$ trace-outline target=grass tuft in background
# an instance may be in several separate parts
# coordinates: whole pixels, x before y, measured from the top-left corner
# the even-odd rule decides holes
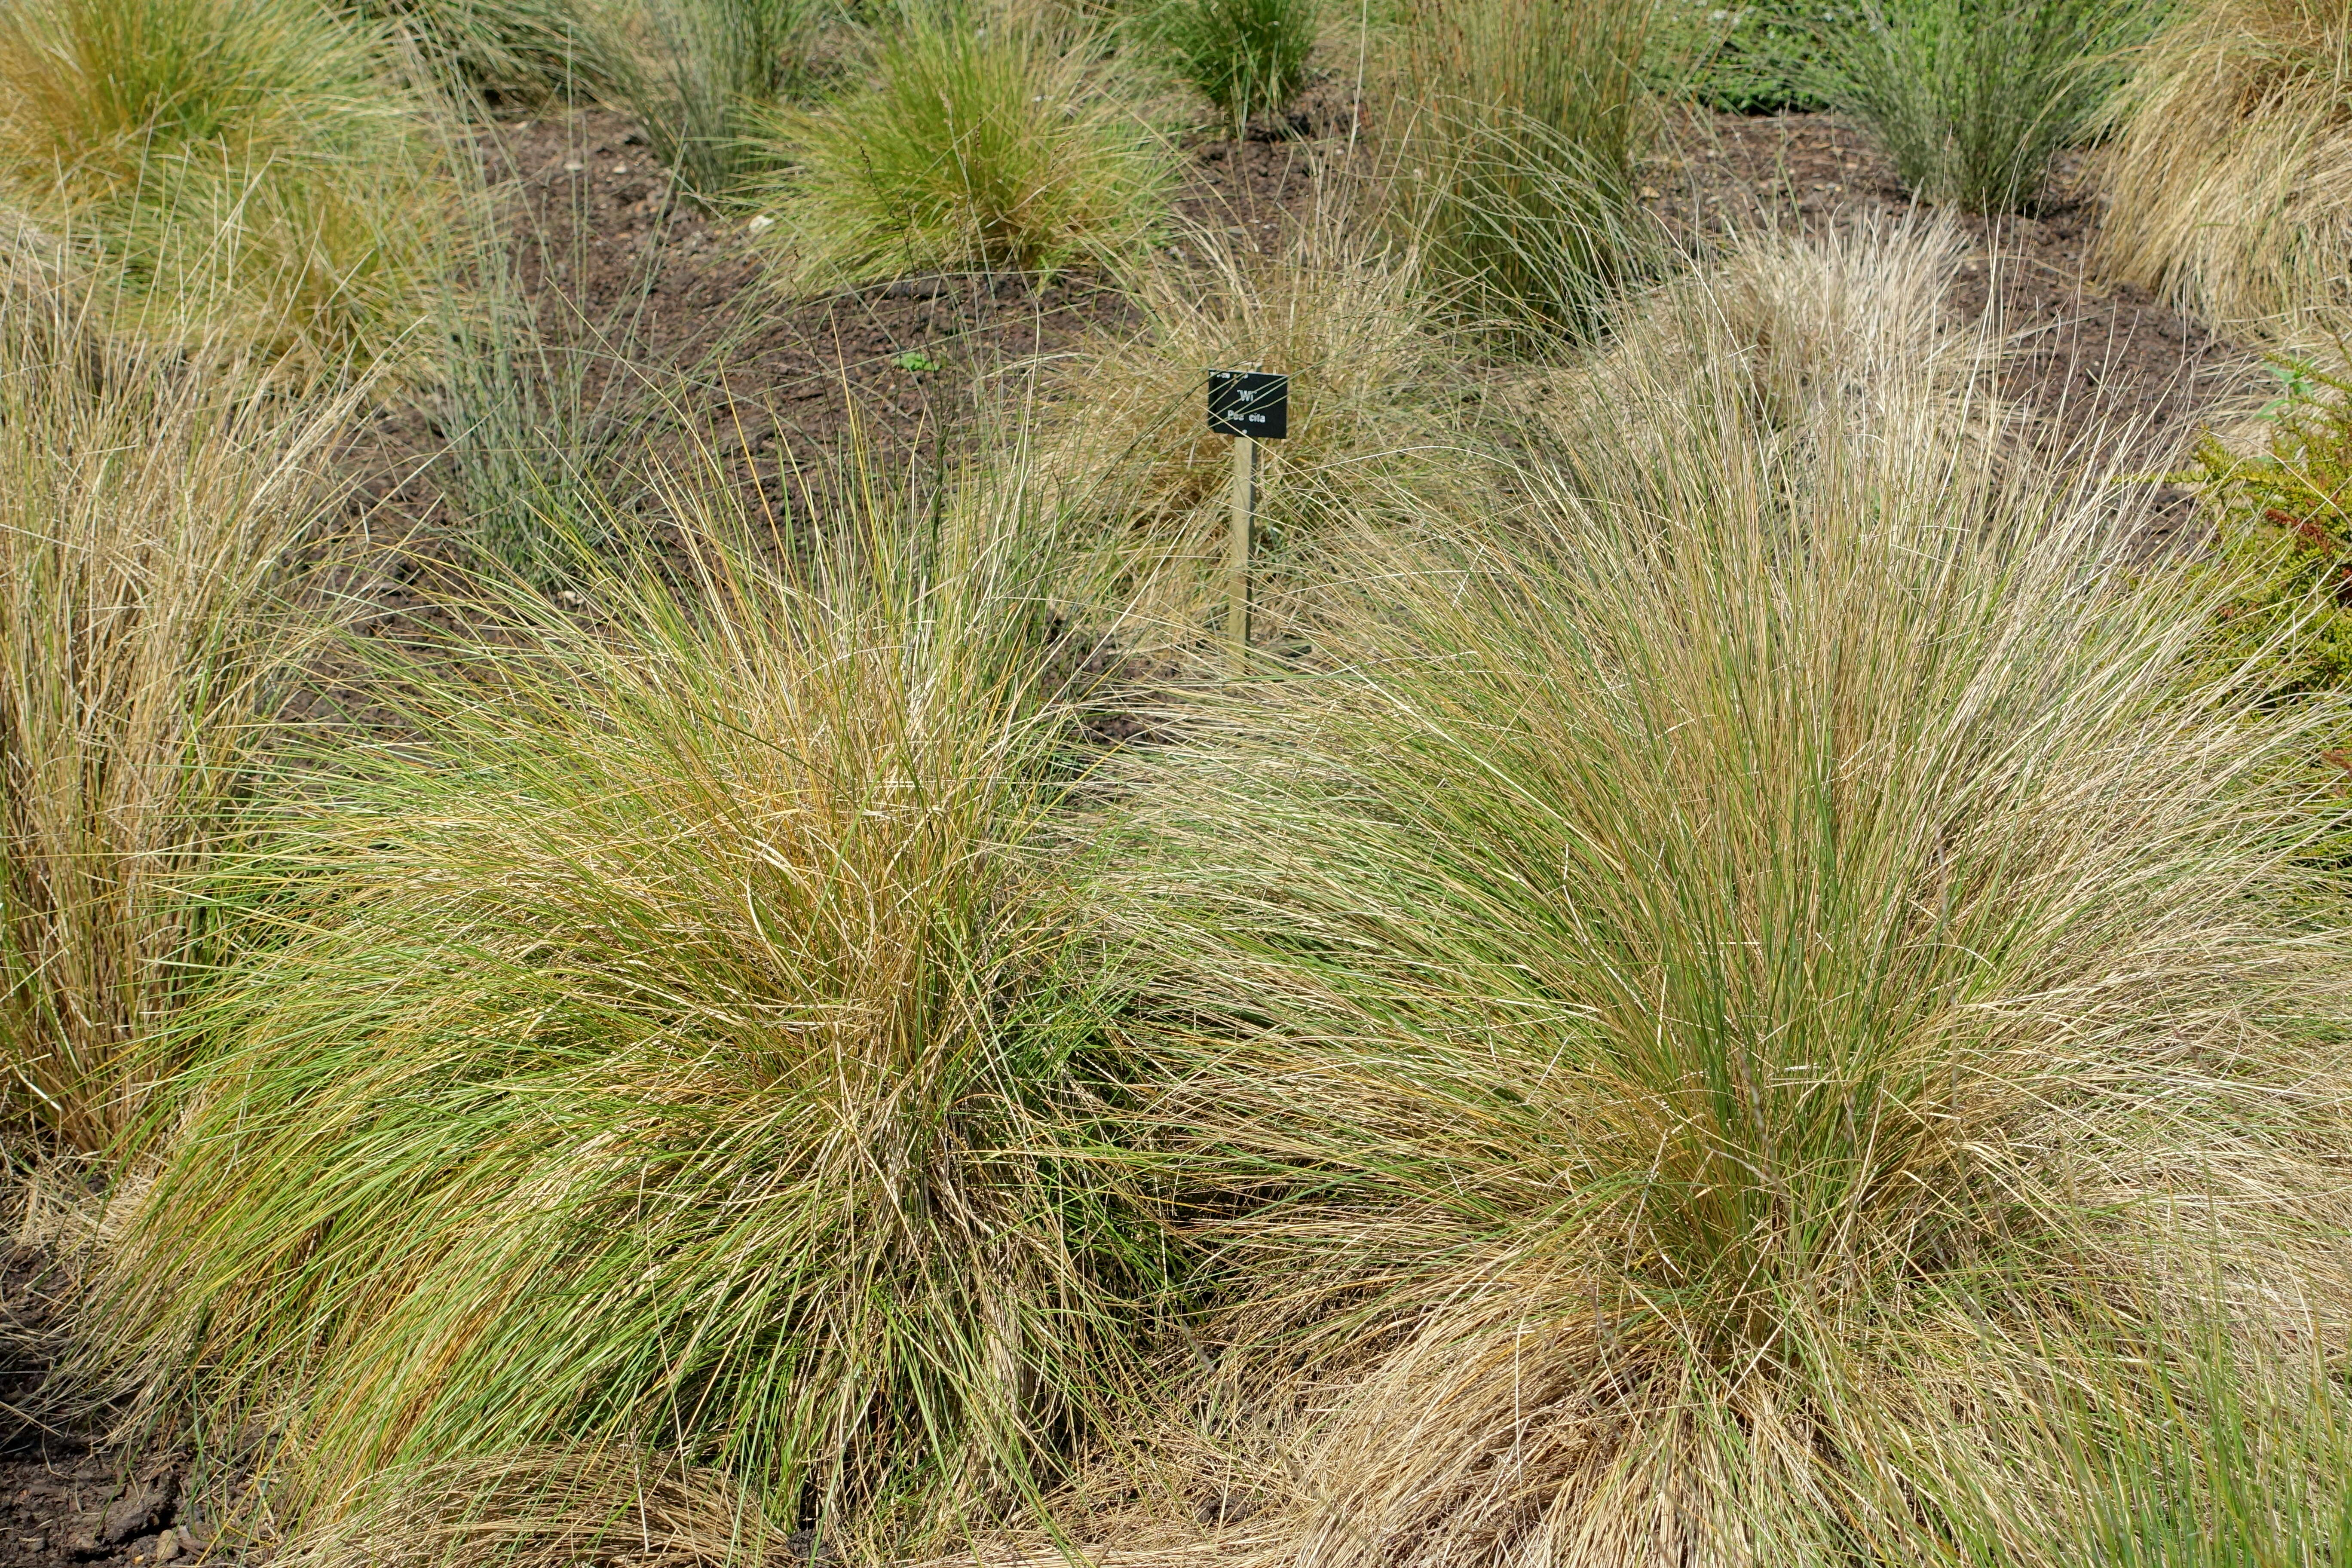
[[[611,63],[615,94],[645,129],[662,162],[706,203],[731,202],[772,166],[772,150],[761,133],[760,120],[806,66],[809,43],[826,14],[818,0],[632,0],[603,11],[602,50]]]
[[[419,117],[420,106],[386,79],[372,35],[308,0],[27,0],[0,11],[0,193],[47,236],[89,264],[121,327],[156,341],[242,344],[302,375],[333,375],[391,355],[423,352],[415,336],[445,281],[446,242],[462,198],[440,139]]]
[[[2106,202],[2095,258],[2112,276],[2149,289],[2220,326],[2283,337],[2344,331],[2352,304],[2352,14],[2324,0],[2182,0],[2140,58],[2109,119],[2115,142],[2098,167]]]
[[[617,81],[598,0],[356,0],[349,8],[354,17],[386,29],[412,45],[440,82],[462,97],[489,94],[526,100],[576,98],[611,89]]]
[[[1864,0],[1852,14],[1822,24],[1814,87],[1825,102],[1861,120],[1890,156],[1904,184],[1921,197],[1976,214],[2025,209],[2040,196],[2053,156],[2081,139],[2124,74],[2125,52],[2146,37],[2155,9],[2136,0]]]
[[[1160,223],[1171,163],[1118,91],[1099,71],[1097,46],[1083,27],[1019,12],[919,9],[878,40],[870,82],[814,110],[780,111],[769,123],[776,156],[787,167],[761,197],[779,220],[773,231],[790,286],[811,289],[851,286],[920,271],[1051,270],[1076,261],[1125,258]]]
[[[1205,366],[1277,365],[1291,376],[1290,437],[1261,445],[1253,588],[1256,636],[1279,638],[1313,621],[1334,563],[1328,548],[1372,519],[1408,529],[1434,497],[1476,493],[1486,478],[1454,411],[1438,393],[1449,374],[1449,339],[1422,294],[1410,258],[1387,254],[1356,232],[1338,207],[1326,207],[1299,224],[1276,257],[1238,254],[1214,233],[1186,234],[1182,248],[1208,266],[1218,285],[1206,292],[1190,264],[1139,269],[1132,289],[1144,319],[1135,332],[1084,345],[1057,374],[1059,397],[1045,410],[1029,454],[1074,529],[1070,594],[1114,623],[1121,647],[1163,654],[1198,647],[1223,604],[1222,569],[1230,527],[1231,439],[1205,433]]]
[[[1149,15],[1147,26],[1185,80],[1194,86],[1241,135],[1253,116],[1274,119],[1305,84],[1321,18],[1318,0],[1171,0]]]
[[[1608,299],[1648,265],[1652,243],[1635,194],[1634,166],[1646,142],[1639,82],[1649,16],[1647,7],[1580,0],[1416,0],[1399,23],[1387,174],[1394,188],[1397,219],[1419,254],[1426,280],[1471,318],[1509,338],[1538,344],[1591,332]]]

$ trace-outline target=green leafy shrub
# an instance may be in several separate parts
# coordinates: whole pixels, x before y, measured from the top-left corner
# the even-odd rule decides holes
[[[1592,0],[1416,0],[1402,18],[1395,95],[1386,115],[1395,139],[1391,158],[1400,221],[1422,251],[1424,272],[1461,310],[1511,336],[1543,340],[1589,332],[1612,292],[1643,268],[1645,243],[1633,176],[1644,124],[1637,105],[1648,8]]]
[[[1129,253],[1160,222],[1171,169],[1167,153],[1097,69],[1095,45],[1045,21],[1012,14],[949,9],[921,11],[883,38],[869,83],[816,110],[781,111],[767,122],[773,155],[788,167],[757,196],[780,219],[768,235],[792,287],[850,287],[919,270],[983,268],[1052,270],[1081,259],[1109,260]]]
[[[1980,213],[2015,211],[2039,195],[2053,155],[2078,139],[2123,77],[2123,51],[2142,40],[2151,25],[2155,7],[2139,0],[1864,0],[1854,10],[1822,23],[1813,81],[1822,99],[1861,120],[1894,162],[1904,184],[1925,198]]]
[[[1275,115],[1304,84],[1320,19],[1318,0],[1173,0],[1150,16],[1150,28],[1183,76],[1240,130],[1254,114]]]
[[[2265,413],[2260,449],[2241,455],[2210,436],[2200,445],[2190,474],[2215,529],[2216,553],[2189,574],[2225,584],[2221,635],[2207,656],[2205,668],[2243,681],[2257,704],[2274,709],[2352,693],[2352,382],[2307,360],[2274,355],[2272,363],[2283,387]],[[2312,856],[2340,870],[2352,862],[2352,724],[2316,739],[2299,759],[2293,773],[2311,789],[2323,832]]]
[[[26,0],[0,9],[0,193],[64,252],[95,266],[117,298],[112,310],[123,328],[171,342],[238,340],[306,374],[419,348],[414,335],[444,286],[457,188],[443,149],[419,126],[415,105],[381,77],[371,36],[309,0]]]
[[[2224,571],[2245,574],[2246,582],[2227,610],[2234,644],[2247,650],[2271,648],[2263,697],[2274,700],[2303,694],[2352,689],[2352,384],[2308,361],[2273,357],[2284,389],[2265,415],[2263,449],[2242,457],[2210,436],[2199,447],[2193,473],[2216,527]]]

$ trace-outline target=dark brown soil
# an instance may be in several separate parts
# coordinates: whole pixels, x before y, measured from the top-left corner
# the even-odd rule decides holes
[[[163,1562],[194,1563],[219,1553],[222,1542],[201,1505],[183,1496],[187,1463],[168,1450],[114,1456],[94,1450],[47,1398],[45,1387],[60,1340],[63,1287],[55,1261],[45,1248],[15,1245],[0,1256],[0,1568],[148,1568]]]
[[[1094,272],[922,276],[811,300],[784,300],[764,286],[762,265],[742,224],[714,218],[678,194],[632,123],[617,113],[591,110],[493,125],[483,137],[487,164],[503,181],[518,241],[517,273],[543,334],[568,352],[586,355],[583,401],[607,424],[640,418],[656,398],[782,518],[836,490],[842,465],[861,451],[884,489],[952,458],[981,394],[1009,369],[1051,360],[1094,334],[1133,326],[1129,303]],[[1311,191],[1318,138],[1287,135],[1279,140],[1199,141],[1177,201],[1179,247],[1185,227],[1217,228],[1244,248],[1263,248]],[[362,504],[376,510],[380,529],[435,531],[446,519],[432,462],[449,432],[431,409],[386,407],[353,452]],[[1311,100],[1285,131],[1344,130],[1344,116]]]
[[[761,265],[741,225],[711,217],[679,195],[631,122],[609,110],[551,113],[488,126],[482,145],[520,232],[517,273],[547,340],[580,358],[586,423],[625,428],[660,403],[665,428],[702,447],[782,521],[830,503],[856,457],[886,493],[937,471],[968,437],[973,408],[1013,369],[1050,362],[1095,334],[1134,325],[1128,301],[1095,274],[927,276],[812,300],[786,301],[763,287]],[[2179,461],[2205,412],[2243,378],[2254,356],[2133,289],[2104,283],[2088,258],[2098,207],[2077,158],[2062,166],[2043,207],[2028,216],[1959,220],[1978,243],[1950,300],[1967,320],[1991,310],[2012,346],[2002,389],[2085,462],[2159,473]],[[1817,228],[1912,211],[1887,163],[1851,124],[1823,113],[1758,117],[1695,113],[1679,121],[1643,178],[1650,205],[1687,244],[1769,225]],[[1355,120],[1341,83],[1318,88],[1272,139],[1194,141],[1177,205],[1180,225],[1217,229],[1244,249],[1268,247],[1316,195],[1318,167],[1344,163]],[[351,455],[374,537],[411,535],[425,549],[382,578],[376,596],[394,614],[430,613],[431,585],[417,570],[440,553],[448,519],[435,458],[448,433],[446,414],[397,405],[382,412]],[[2161,491],[2157,532],[2178,529],[2189,515],[2184,495]]]

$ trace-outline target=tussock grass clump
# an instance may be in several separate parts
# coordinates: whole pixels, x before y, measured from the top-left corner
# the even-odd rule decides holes
[[[7,1112],[83,1151],[104,1147],[132,1121],[173,1058],[159,1040],[196,981],[224,915],[203,881],[234,836],[258,742],[306,634],[289,605],[294,548],[331,497],[322,458],[349,410],[340,405],[290,405],[263,397],[233,363],[200,374],[91,342],[81,303],[18,280],[0,285],[0,1052],[5,1053]]]
[[[2115,277],[2143,285],[2216,324],[2294,336],[2300,328],[2343,325],[2352,297],[2352,14],[2324,0],[2200,0],[2178,6],[2140,58],[2109,119],[2117,135],[2099,171],[2108,198],[2095,258]]]
[[[804,65],[804,50],[822,11],[817,0],[628,0],[604,7],[602,52],[614,76],[614,91],[640,121],[663,161],[708,202],[734,198],[774,163],[773,151],[761,133],[759,118],[772,108],[777,94]]]
[[[2123,1493],[2190,1521],[2237,1485],[2130,1348],[2218,1319],[2252,1387],[2288,1388],[2345,1332],[2352,1173],[2341,948],[2302,922],[2323,889],[2294,859],[2297,800],[2263,786],[2298,730],[2250,723],[2242,690],[2183,688],[2216,601],[2116,571],[2124,535],[2100,503],[2017,487],[1914,423],[1891,464],[1858,418],[1770,461],[1727,462],[1753,427],[1727,400],[1680,426],[1679,441],[1563,479],[1504,534],[1456,517],[1454,549],[1360,552],[1365,609],[1305,672],[1208,710],[1192,742],[1139,757],[1123,921],[1140,952],[1167,955],[1151,1049],[1171,1072],[1154,1112],[1244,1203],[1202,1228],[1228,1291],[1197,1409],[1260,1416],[1184,1434],[1211,1468],[1277,1479],[1251,1530],[1264,1561],[1338,1563],[1946,1562],[1953,1534],[2000,1542],[2012,1562],[2083,1562]],[[2315,1500],[2332,1496],[2334,1400],[2263,1404],[2288,1419],[2265,1460]],[[2176,1436],[2181,1465],[2158,1479],[2053,1464],[2053,1432]]]
[[[268,1410],[287,1435],[285,1494],[306,1530],[381,1505],[421,1466],[478,1466],[569,1445],[643,1448],[742,1489],[775,1521],[816,1517],[830,1536],[940,1531],[1033,1488],[1119,1370],[1119,1302],[1154,1263],[1116,1199],[1101,1015],[1041,858],[1059,721],[1034,688],[1035,599],[1003,516],[924,556],[861,523],[805,569],[769,565],[713,471],[669,484],[686,579],[582,566],[583,620],[521,593],[493,605],[512,639],[400,669],[413,743],[339,757],[331,784],[290,810],[289,940],[236,975],[212,1016],[224,1047],[192,1080],[89,1341],[136,1389],[185,1391],[207,1424]]]
[[[1428,279],[1466,312],[1515,336],[1589,333],[1613,291],[1644,267],[1652,242],[1635,195],[1634,170],[1647,132],[1638,99],[1649,7],[1589,0],[1415,0],[1401,19],[1393,100],[1387,112],[1398,219],[1421,250]]]
[[[350,8],[353,16],[397,31],[412,43],[444,80],[465,93],[486,92],[533,97],[576,94],[613,86],[616,76],[607,51],[609,26],[601,0],[358,0]]]
[[[761,196],[779,220],[773,233],[788,286],[803,289],[845,287],[924,270],[1004,269],[1051,271],[1078,261],[1126,258],[1161,220],[1170,157],[1098,68],[1097,45],[1083,32],[1036,15],[953,7],[920,10],[880,40],[870,82],[826,106],[779,113],[769,123],[774,154],[790,166]]]
[[[381,75],[369,35],[308,0],[27,0],[0,11],[0,195],[58,244],[83,253],[117,304],[121,327],[180,344],[224,338],[310,374],[378,357],[402,346],[438,293],[456,194],[441,148],[418,127],[412,104]]]
[[[1865,225],[1806,239],[1770,234],[1751,237],[1620,309],[1605,346],[1581,363],[1536,373],[1513,389],[1513,399],[1546,436],[1556,471],[1583,490],[1674,512],[1706,505],[1723,478],[1682,462],[1675,450],[1687,426],[1697,425],[1725,472],[1742,483],[1772,485],[1774,471],[1811,464],[1827,449],[1898,475],[1913,473],[1921,439],[1994,458],[2004,414],[1987,391],[1998,348],[1983,331],[1953,321],[1945,302],[1969,245],[1950,221],[1910,219]],[[1980,462],[1952,477],[1990,477]]]
[[[1410,258],[1383,254],[1355,236],[1342,215],[1327,211],[1301,226],[1275,258],[1237,256],[1213,234],[1187,237],[1203,268],[1166,264],[1139,274],[1132,291],[1145,317],[1139,331],[1078,354],[1058,372],[1063,397],[1050,408],[1034,442],[1034,462],[1082,533],[1082,591],[1118,616],[1121,639],[1136,649],[1195,644],[1223,605],[1222,569],[1230,523],[1232,439],[1205,433],[1206,370],[1260,365],[1292,376],[1288,438],[1261,445],[1254,599],[1257,627],[1270,637],[1315,614],[1330,541],[1377,517],[1403,525],[1435,498],[1475,491],[1480,478],[1443,395],[1452,377],[1448,337],[1432,320]]]
[[[2144,39],[2155,10],[2141,0],[1865,0],[1853,13],[1824,26],[1815,70],[1819,93],[1832,106],[1858,117],[1890,155],[1906,187],[1928,199],[1980,214],[2018,210],[2039,195],[2053,156],[2080,138],[2123,75],[2123,52]]]
[[[1226,117],[1239,136],[1253,115],[1275,116],[1304,85],[1321,18],[1318,0],[1172,0],[1150,15],[1149,26],[1182,76]]]

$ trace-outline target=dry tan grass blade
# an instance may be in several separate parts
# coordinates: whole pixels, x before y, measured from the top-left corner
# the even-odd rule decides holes
[[[2335,0],[2199,0],[2179,8],[2144,56],[2112,116],[2120,132],[2098,166],[2107,202],[2096,258],[2115,277],[2147,287],[2221,328],[2291,339],[2343,329],[2352,310],[2352,11]]]

